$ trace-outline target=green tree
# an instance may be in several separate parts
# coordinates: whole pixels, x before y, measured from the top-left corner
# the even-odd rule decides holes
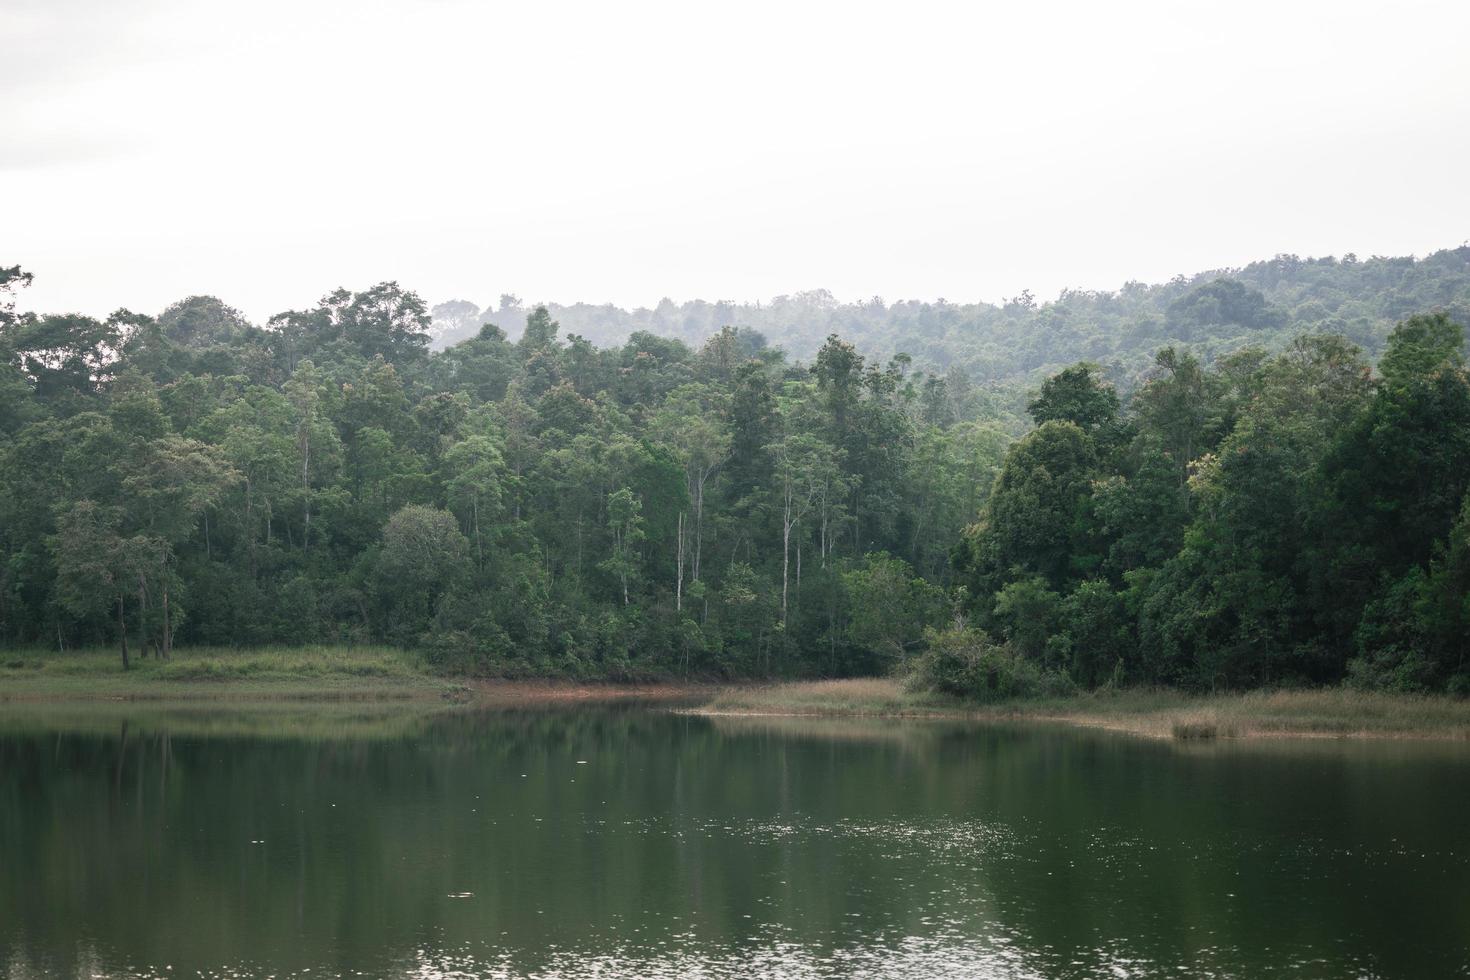
[[[443,463],[446,492],[451,506],[459,512],[473,534],[477,563],[484,564],[484,539],[481,523],[496,521],[503,511],[504,482],[507,470],[503,457],[495,441],[487,435],[474,434],[456,443],[446,452]]]
[[[427,621],[446,595],[466,580],[469,570],[469,547],[452,514],[435,508],[419,505],[407,505],[394,514],[385,525],[376,569],[380,588],[390,612],[389,632],[403,641],[413,638],[427,626]]]
[[[130,662],[125,613],[125,586],[122,580],[122,541],[118,534],[118,514],[89,500],[80,500],[65,507],[57,522],[57,533],[48,540],[56,562],[56,599],[65,613],[82,620],[103,619],[114,609],[123,668],[129,670]]]
[[[1413,316],[1397,326],[1389,336],[1387,349],[1380,362],[1380,372],[1390,385],[1404,385],[1427,379],[1441,371],[1456,371],[1463,368],[1464,329],[1443,313]]]
[[[774,462],[775,506],[780,520],[782,555],[781,621],[784,627],[788,621],[792,544],[794,532],[820,501],[825,490],[837,479],[840,472],[837,450],[815,436],[800,434],[783,437],[767,447]]]
[[[640,558],[638,547],[644,536],[641,500],[629,489],[624,487],[610,495],[607,500],[607,524],[611,537],[611,555],[601,566],[617,578],[621,587],[622,602],[625,607],[630,604],[630,581],[635,580],[640,572]]]
[[[1074,422],[1048,421],[1011,447],[980,521],[969,530],[962,562],[976,574],[977,595],[985,597],[999,590],[1007,580],[1020,576],[1039,574],[1054,591],[1093,565],[1093,556],[1086,554],[1083,515],[1097,472],[1097,455],[1093,442]]]
[[[1116,422],[1120,404],[1116,391],[1098,377],[1094,365],[1078,364],[1048,378],[1043,384],[1039,395],[1027,405],[1027,410],[1038,425],[1051,421],[1071,421],[1085,431],[1093,433]]]
[[[842,576],[849,611],[847,634],[852,643],[871,652],[881,661],[905,661],[911,651],[923,643],[926,629],[943,615],[945,606],[942,590],[919,577],[906,562],[886,554],[874,553],[866,556]]]

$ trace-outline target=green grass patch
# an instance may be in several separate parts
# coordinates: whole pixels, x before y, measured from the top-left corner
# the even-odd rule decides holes
[[[0,700],[37,700],[74,698],[257,699],[265,698],[386,699],[450,695],[462,690],[461,686],[430,674],[421,656],[392,647],[345,647],[310,645],[295,647],[229,648],[177,648],[168,661],[152,657],[135,659],[126,671],[116,650],[24,651],[0,654]]]

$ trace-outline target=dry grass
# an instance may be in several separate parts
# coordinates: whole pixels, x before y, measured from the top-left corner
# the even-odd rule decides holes
[[[903,716],[1052,721],[1119,731],[1156,738],[1199,739],[1286,736],[1470,739],[1470,700],[1438,696],[1408,696],[1335,689],[1278,691],[1198,696],[1164,690],[1138,690],[978,705],[906,692],[896,679],[868,679],[793,683],[726,690],[701,709],[711,714],[814,716]]]
[[[811,716],[919,716],[954,714],[954,706],[905,692],[895,680],[884,678],[858,678],[852,679],[797,682],[726,688],[701,709],[701,713],[716,714]]]
[[[660,682],[644,684],[604,683],[587,683],[559,680],[472,680],[467,686],[475,701],[485,706],[553,706],[577,703],[602,704],[633,703],[683,707],[706,703],[721,688],[710,684]]]

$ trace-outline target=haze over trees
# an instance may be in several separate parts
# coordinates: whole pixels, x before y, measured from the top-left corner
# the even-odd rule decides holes
[[[639,677],[675,675],[831,675],[907,669],[918,684],[978,697],[1148,682],[1199,689],[1338,682],[1412,690],[1470,688],[1465,639],[1470,625],[1470,397],[1460,324],[1470,312],[1470,248],[1415,259],[1278,260],[1159,286],[992,306],[837,304],[815,293],[761,307],[696,304],[594,318],[582,308],[525,307],[508,295],[490,315],[464,302],[435,308],[449,346],[435,351],[426,303],[394,282],[335,293],[257,326],[214,297],[188,297],[155,317],[119,310],[107,319],[0,311],[0,639],[9,646],[115,644],[121,658],[168,655],[174,644],[391,643],[420,648],[442,669],[486,674]],[[0,297],[26,286],[25,272],[0,269]]]
[[[546,303],[548,311],[565,329],[601,346],[620,345],[638,330],[683,340],[695,348],[727,325],[750,329],[776,341],[794,358],[809,362],[833,332],[866,354],[884,359],[902,351],[914,364],[941,375],[953,368],[980,386],[1014,382],[1032,388],[1045,377],[1082,359],[1098,364],[1119,389],[1130,390],[1152,367],[1153,352],[1167,346],[1187,346],[1206,363],[1243,345],[1280,349],[1301,333],[1333,333],[1349,338],[1371,358],[1378,358],[1395,323],[1415,313],[1441,309],[1459,323],[1470,322],[1470,247],[1460,246],[1423,257],[1311,258],[1283,255],[1236,269],[1212,270],[1154,285],[1131,281],[1114,292],[1066,291],[1053,302],[1041,302],[1026,292],[1001,304],[867,300],[841,303],[824,289],[777,297],[766,304],[664,300],[654,307],[627,311],[608,305]],[[433,309],[436,348],[471,337],[486,318],[516,337],[532,308],[514,295],[503,295],[484,310],[462,299]]]

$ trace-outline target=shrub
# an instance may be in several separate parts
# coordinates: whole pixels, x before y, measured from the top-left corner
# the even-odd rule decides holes
[[[1433,666],[1420,652],[1394,650],[1374,656],[1354,658],[1347,663],[1346,685],[1357,690],[1375,690],[1403,694],[1418,694],[1427,692],[1432,688]]]
[[[926,634],[927,650],[912,661],[906,684],[912,690],[927,690],[975,701],[989,702],[1017,698],[1070,695],[1076,688],[1066,675],[1044,669],[1017,653],[1007,645],[996,645],[982,630],[958,628],[939,632],[931,630]]]

